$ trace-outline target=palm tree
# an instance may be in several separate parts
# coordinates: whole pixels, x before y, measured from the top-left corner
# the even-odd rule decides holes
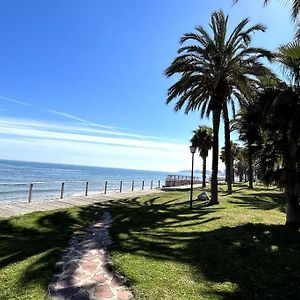
[[[262,146],[259,152],[259,162],[263,177],[263,181],[267,184],[274,183],[285,190],[287,197],[287,207],[286,224],[300,226],[300,220],[299,192],[300,182],[300,127],[299,123],[300,113],[300,95],[298,90],[293,87],[287,87],[285,90],[277,88],[269,89],[261,93],[260,98],[270,102],[271,104],[264,115],[264,120],[261,125],[262,129]]]
[[[272,58],[271,53],[263,48],[251,47],[252,35],[255,31],[260,31],[264,32],[266,28],[260,24],[248,27],[249,20],[247,18],[242,20],[233,30],[229,35],[227,31],[228,17],[221,11],[216,11],[211,14],[210,28],[213,34],[211,35],[201,26],[196,27],[196,32],[186,33],[181,39],[181,44],[190,43],[181,47],[178,51],[178,55],[171,64],[165,71],[166,76],[169,77],[176,75],[180,76],[179,80],[168,89],[168,95],[166,103],[168,104],[175,99],[177,99],[174,109],[178,111],[185,105],[185,114],[191,111],[200,110],[200,117],[212,115],[213,123],[213,150],[212,165],[211,188],[211,200],[210,204],[218,204],[218,177],[219,135],[220,117],[225,105],[233,95],[239,100],[247,98],[252,94],[257,82],[256,77],[269,73],[268,69],[262,65],[258,60],[262,57]]]
[[[237,149],[235,166],[239,177],[239,182],[243,182],[243,179],[244,177],[246,182],[247,169],[248,167],[247,160],[247,156],[246,149],[243,147],[238,147]]]
[[[291,86],[294,86],[295,89],[300,90],[300,41],[295,41],[280,47],[278,52],[276,56],[278,62],[281,64],[283,73],[285,75],[289,82],[287,83]]]
[[[199,153],[202,158],[203,162],[202,175],[202,187],[205,188],[206,186],[206,159],[208,155],[209,150],[212,148],[213,134],[213,129],[207,126],[200,126],[195,130],[193,132],[194,134],[191,140],[192,145],[196,147],[198,149]]]
[[[226,169],[226,174],[227,192],[228,194],[232,194],[232,171],[233,173],[231,161],[232,161],[231,149],[230,132],[230,122],[228,112],[227,104],[226,101],[223,105],[223,115],[224,125],[225,143],[225,147],[224,152],[225,156],[224,158]]]
[[[296,31],[295,38],[298,39],[300,38],[300,25],[299,21],[300,5],[300,0],[289,0],[283,1],[281,0],[281,2],[288,2],[290,3],[292,8],[291,13],[292,18],[294,22],[295,22],[297,27]],[[271,1],[269,0],[263,0],[263,4],[266,5]],[[233,0],[233,4],[235,4],[240,1],[238,0]]]
[[[228,180],[230,179],[233,184],[234,182],[234,163],[238,156],[238,144],[234,143],[231,140],[230,143],[230,161],[228,169],[229,167],[230,169],[230,173],[229,175],[226,171],[226,182],[230,181]],[[225,163],[226,163],[226,146],[222,147],[220,155],[220,160]],[[228,193],[229,195],[229,192]]]
[[[300,0],[289,0],[286,2],[290,2],[292,7],[292,12],[291,14],[294,21],[296,21],[300,11]],[[265,6],[266,5],[271,1],[269,0],[263,0]],[[235,4],[240,0],[233,0],[233,3]],[[281,2],[283,2],[282,0]]]
[[[257,113],[261,115],[261,120],[257,124],[260,129],[260,135],[257,141],[258,150],[256,154],[259,160],[260,171],[264,182],[268,184],[274,183],[285,190],[287,198],[287,204],[286,225],[300,227],[300,207],[299,203],[300,189],[300,125],[299,121],[300,117],[300,79],[299,75],[300,65],[300,42],[294,42],[280,48],[277,54],[277,59],[282,65],[289,83],[281,83],[280,85],[266,88],[261,91],[255,105],[258,106]]]
[[[254,164],[255,158],[254,156],[259,149],[259,145],[261,144],[260,128],[260,124],[263,120],[262,113],[266,108],[265,104],[260,102],[256,95],[253,95],[252,99],[246,103],[243,103],[238,113],[235,117],[231,122],[231,130],[237,130],[239,133],[239,139],[244,142],[245,147],[242,154],[247,161],[247,172],[249,183],[249,188],[253,188],[254,174]],[[263,77],[259,77],[259,92],[268,88],[283,86],[283,83],[273,74]],[[243,164],[239,164],[240,168]]]
[[[245,143],[248,168],[248,172],[249,188],[253,188],[253,163],[254,157],[253,159],[254,154],[258,149],[258,143],[260,139],[260,131],[259,126],[261,119],[260,107],[255,101],[251,101],[241,107],[240,111],[234,121],[233,128],[238,130],[239,134],[239,139]]]

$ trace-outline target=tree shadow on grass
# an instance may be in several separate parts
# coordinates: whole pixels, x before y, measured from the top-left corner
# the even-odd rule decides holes
[[[217,283],[231,282],[237,286],[235,292],[221,291],[218,289],[210,291],[214,294],[222,296],[222,299],[299,299],[300,288],[298,284],[300,278],[299,271],[300,264],[299,255],[300,253],[299,232],[292,231],[287,229],[283,226],[274,225],[252,224],[247,224],[235,227],[225,227],[209,232],[201,232],[190,244],[188,248],[191,249],[198,247],[198,254],[194,251],[188,255],[197,266],[199,271],[209,279]]]
[[[34,213],[23,217],[0,220],[0,277],[9,284],[14,281],[13,293],[20,295],[21,299],[27,299],[24,295],[24,290],[33,283],[43,287],[46,293],[48,284],[53,274],[55,264],[60,254],[65,248],[74,231],[81,226],[80,222],[74,218],[71,214],[65,211],[55,212]],[[5,299],[6,295],[5,286],[0,284],[0,299]],[[3,271],[5,267],[15,266],[11,272],[16,274],[6,274],[7,272]]]
[[[188,209],[186,194],[174,195],[170,198],[166,198],[162,195],[143,198],[133,198],[125,200],[113,200],[105,204],[101,203],[85,207],[79,208],[79,217],[75,217],[66,211],[36,214],[32,215],[34,226],[23,226],[11,220],[0,220],[0,269],[39,254],[39,257],[21,274],[19,285],[23,289],[32,282],[37,282],[46,290],[59,255],[65,248],[74,231],[81,229],[84,224],[88,224],[102,214],[103,209],[109,209],[113,216],[113,225],[111,232],[114,242],[111,249],[119,253],[131,253],[136,255],[161,261],[175,261],[191,266],[195,282],[199,282],[205,276],[212,284],[206,293],[208,298],[229,299],[299,299],[300,237],[299,232],[291,231],[280,225],[246,224],[234,227],[220,227],[217,223],[221,217],[215,213],[223,209],[222,207],[196,207],[192,210]],[[229,291],[221,285],[229,283],[235,287]],[[210,226],[209,230],[201,230],[206,226]],[[238,204],[243,203],[241,199]]]
[[[300,276],[300,233],[279,225],[269,225],[249,223],[234,227],[226,227],[212,226],[211,231],[201,230],[201,226],[218,221],[219,217],[209,216],[221,208],[213,207],[189,210],[186,201],[176,202],[176,207],[172,201],[163,202],[159,196],[144,202],[135,199],[118,202],[112,201],[109,207],[113,215],[113,226],[111,232],[113,239],[112,251],[119,253],[131,253],[135,255],[160,261],[175,261],[191,266],[195,282],[203,280],[203,276],[211,282],[206,295],[200,297],[215,299],[299,299],[300,288],[299,284]],[[81,213],[83,217],[90,214],[89,209],[97,209],[97,204],[93,207],[83,208]],[[229,290],[225,287],[229,284],[233,288]],[[188,299],[199,299],[196,297]]]
[[[280,194],[275,192],[262,192],[258,194],[256,193],[249,193],[246,195],[232,195],[233,200],[228,200],[229,203],[254,209],[258,209],[269,210],[278,209],[282,212],[285,213],[286,209],[286,198],[284,194]]]
[[[137,226],[145,230],[158,227],[166,221],[169,226],[175,225],[186,220],[190,220],[188,214],[190,213],[187,209],[183,209],[178,216],[174,209],[177,205],[180,198],[177,193],[177,196],[171,199],[165,204],[159,204],[155,203],[162,197],[148,197],[146,202],[141,202],[138,197],[125,200],[113,200],[106,204],[101,203],[99,204],[78,208],[79,213],[75,216],[67,211],[41,212],[34,213],[23,217],[0,220],[0,277],[8,282],[14,282],[13,293],[22,295],[22,291],[33,284],[33,283],[43,287],[46,295],[48,285],[55,270],[55,264],[58,260],[61,254],[66,248],[74,232],[78,234],[83,234],[83,229],[93,221],[99,219],[105,209],[113,209],[114,206],[122,207],[124,213],[119,220],[121,226],[122,220],[128,217],[132,218],[133,227]],[[1,273],[5,268],[11,266],[16,266],[14,280],[11,276]],[[146,218],[147,222],[136,224],[134,222],[138,220],[133,214],[139,215],[139,218],[143,214],[152,216],[152,219]],[[5,286],[0,284],[0,299],[5,299],[6,295]],[[19,299],[27,299],[24,295]],[[205,213],[198,213],[199,217]],[[172,221],[166,220],[172,217]],[[174,208],[169,210],[170,206]],[[183,202],[185,206],[187,202]]]

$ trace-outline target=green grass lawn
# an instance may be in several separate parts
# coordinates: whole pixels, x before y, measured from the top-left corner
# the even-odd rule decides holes
[[[226,186],[221,186],[219,206],[205,207],[199,202],[195,202],[193,211],[188,209],[188,192],[170,192],[116,201],[106,205],[97,205],[55,212],[43,212],[6,220],[0,220],[0,299],[43,299],[48,282],[54,269],[54,264],[60,253],[67,245],[68,240],[74,231],[80,233],[82,228],[99,215],[103,209],[109,209],[113,216],[112,234],[114,243],[111,250],[116,267],[127,276],[128,282],[133,288],[136,299],[300,299],[300,232],[284,227],[285,217],[285,200],[281,193],[274,189],[267,190],[261,187],[251,191],[242,185],[235,187],[233,195],[227,196],[224,191]]]

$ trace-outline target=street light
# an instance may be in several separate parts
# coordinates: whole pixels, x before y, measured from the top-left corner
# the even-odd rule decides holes
[[[191,147],[190,145],[190,151],[192,154],[192,162],[191,177],[191,183],[190,198],[190,209],[192,209],[192,205],[193,191],[193,178],[194,174],[193,176],[194,170],[194,155],[196,151],[196,147],[192,145]]]

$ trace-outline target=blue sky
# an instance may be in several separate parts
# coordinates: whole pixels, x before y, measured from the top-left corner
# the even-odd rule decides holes
[[[242,0],[233,7],[230,0],[134,0],[128,1],[80,0],[2,0],[0,4],[0,35],[1,39],[0,58],[0,158],[32,161],[64,163],[140,169],[173,171],[190,168],[189,142],[192,132],[199,124],[210,124],[210,120],[200,120],[198,112],[186,116],[183,112],[174,113],[172,105],[165,105],[166,93],[173,80],[164,77],[163,72],[176,55],[181,34],[193,30],[196,25],[207,26],[212,11],[220,8],[230,15],[230,27],[235,26],[243,17],[250,17],[252,23],[260,22],[268,26],[267,33],[255,34],[254,45],[275,49],[281,44],[291,41],[294,27],[290,17],[290,9],[279,1],[274,0],[264,9],[261,0]],[[219,140],[223,143],[223,127]]]

